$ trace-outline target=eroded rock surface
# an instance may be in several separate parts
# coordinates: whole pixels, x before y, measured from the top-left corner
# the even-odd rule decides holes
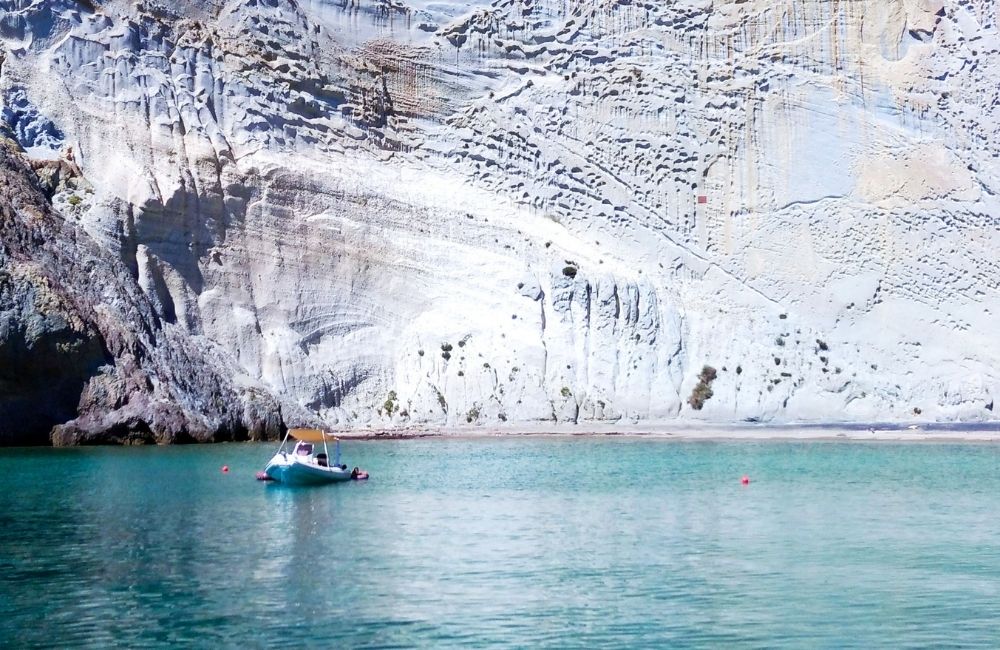
[[[996,344],[1000,283],[1000,38],[996,3],[986,0],[566,2],[562,0],[360,1],[235,0],[208,2],[0,0],[2,118],[25,152],[43,165],[55,209],[120,261],[177,345],[212,351],[213,360],[271,399],[299,407],[333,426],[454,425],[697,419],[720,421],[991,419],[1000,384],[1000,345]],[[709,400],[690,400],[705,366],[716,370]],[[62,183],[53,164],[79,167],[78,186]],[[71,331],[82,359],[88,359],[86,329]]]
[[[282,425],[279,403],[265,393],[236,386],[224,358],[212,356],[212,348],[159,318],[141,289],[118,258],[97,245],[84,232],[53,212],[27,160],[7,146],[0,146],[0,444],[56,444],[178,442],[276,437]]]

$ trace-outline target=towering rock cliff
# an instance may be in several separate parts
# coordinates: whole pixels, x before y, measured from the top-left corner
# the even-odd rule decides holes
[[[119,259],[93,242],[83,231],[53,212],[45,192],[82,189],[78,167],[64,163],[36,165],[33,170],[9,140],[0,143],[0,348],[0,444],[36,444],[51,441],[57,444],[175,442],[275,437],[282,425],[280,404],[247,379],[240,385],[228,359],[212,344],[162,321],[143,291]]]
[[[163,327],[150,335],[212,360],[221,381],[251,388],[285,410],[340,426],[706,419],[716,421],[992,419],[1000,384],[1000,252],[1000,15],[991,0],[666,0],[652,3],[629,0],[238,0],[203,2],[0,0],[1,84],[5,127],[30,159],[78,168],[80,180],[53,187],[51,202],[60,219],[116,261]],[[96,364],[86,333],[76,332],[81,368]]]

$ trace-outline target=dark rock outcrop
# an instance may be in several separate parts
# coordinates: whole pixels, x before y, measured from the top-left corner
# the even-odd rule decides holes
[[[0,146],[0,444],[29,444],[162,443],[275,438],[284,428],[280,403],[264,389],[239,387],[233,378],[239,374],[210,342],[181,331],[179,327],[162,321],[126,266],[77,227],[63,219],[51,206],[38,174],[10,144]]]

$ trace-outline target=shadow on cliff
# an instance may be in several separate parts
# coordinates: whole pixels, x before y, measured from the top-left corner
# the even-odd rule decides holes
[[[89,330],[77,331],[63,318],[38,311],[34,287],[30,285],[24,310],[7,310],[12,302],[18,302],[17,289],[8,274],[0,272],[0,362],[0,443],[22,445],[49,443],[48,433],[53,427],[76,417],[78,406],[85,387],[107,361],[106,354],[96,332]]]
[[[210,342],[190,336],[183,328],[163,322],[125,264],[54,212],[33,171],[18,152],[0,142],[0,444],[172,443],[276,438],[285,430],[280,402],[266,390],[234,384],[234,370]]]

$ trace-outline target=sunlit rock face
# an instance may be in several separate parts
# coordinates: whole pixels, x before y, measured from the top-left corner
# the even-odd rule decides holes
[[[690,419],[726,421],[993,419],[1000,386],[1000,96],[1000,16],[993,0],[514,1],[256,0],[201,2],[1,0],[3,119],[29,156],[70,158],[81,168],[92,193],[57,192],[53,205],[123,261],[164,321],[220,348],[252,383],[334,425],[456,425]],[[705,365],[717,370],[709,386],[698,386]]]

